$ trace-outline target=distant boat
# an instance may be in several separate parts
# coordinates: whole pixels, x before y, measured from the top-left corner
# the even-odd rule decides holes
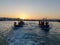
[[[39,22],[39,26],[42,30],[49,31],[50,28],[49,23],[47,20],[48,19],[40,21]]]
[[[41,28],[49,28],[49,25],[40,25]]]
[[[21,27],[25,24],[24,23],[23,21],[20,21],[17,26],[16,22],[14,22],[14,27]]]

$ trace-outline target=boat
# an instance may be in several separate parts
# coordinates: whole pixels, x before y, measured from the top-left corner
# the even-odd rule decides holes
[[[49,31],[50,27],[49,22],[46,20],[47,21],[43,20],[41,21],[39,21],[39,26],[42,30]]]
[[[23,27],[24,23],[25,22],[22,21],[18,22],[18,26],[16,22],[14,22],[14,27]]]

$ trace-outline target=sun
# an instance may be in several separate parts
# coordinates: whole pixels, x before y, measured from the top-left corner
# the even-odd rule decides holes
[[[20,19],[26,19],[24,17],[20,17]]]

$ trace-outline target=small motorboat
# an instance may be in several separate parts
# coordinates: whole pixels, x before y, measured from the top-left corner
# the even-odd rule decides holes
[[[49,28],[49,25],[40,25],[41,28]]]
[[[24,23],[25,22],[22,21],[18,22],[18,26],[15,21],[14,23],[14,27],[23,27]]]
[[[46,21],[42,20],[43,21],[39,21],[39,26],[42,30],[49,31],[50,28],[49,23],[50,22]]]

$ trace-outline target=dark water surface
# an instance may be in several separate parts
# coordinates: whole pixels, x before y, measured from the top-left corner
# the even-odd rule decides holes
[[[6,38],[6,42],[7,41],[9,45],[60,45],[60,23],[56,22],[50,22],[50,24],[51,30],[50,28],[48,32],[47,32],[43,30],[40,30],[42,29],[38,26],[38,22],[34,21],[32,21],[28,22],[30,21],[26,22],[25,20],[25,25],[24,26],[17,29],[14,29],[13,24],[14,21],[1,21],[0,24],[0,32],[1,34],[0,35],[7,36]]]

